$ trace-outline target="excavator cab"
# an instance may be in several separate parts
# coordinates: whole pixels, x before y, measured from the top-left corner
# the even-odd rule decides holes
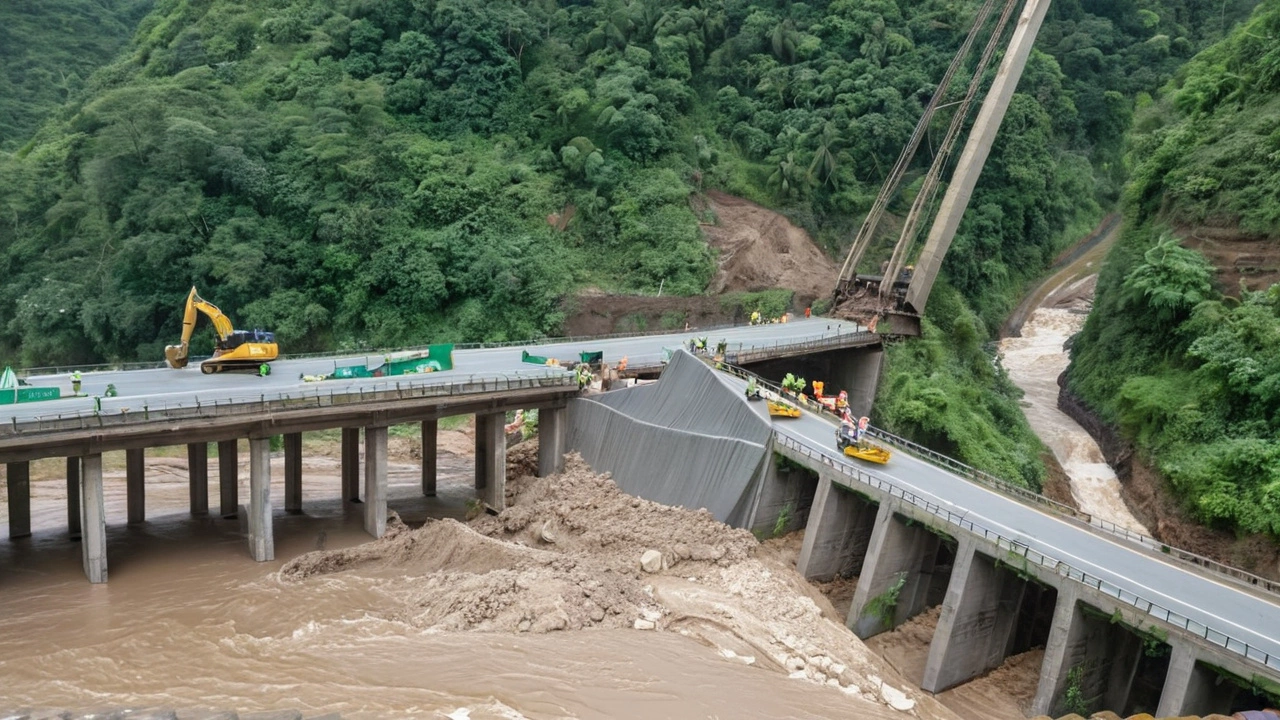
[[[273,332],[258,330],[235,330],[229,318],[216,306],[201,298],[193,286],[188,296],[184,312],[183,330],[180,344],[165,347],[166,362],[171,368],[179,369],[188,365],[190,337],[193,333],[198,311],[208,316],[213,324],[217,338],[213,356],[201,364],[201,372],[207,374],[229,370],[260,372],[260,366],[277,358],[278,349]]]

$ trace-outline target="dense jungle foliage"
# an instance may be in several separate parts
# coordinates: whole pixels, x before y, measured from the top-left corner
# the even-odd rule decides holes
[[[0,151],[16,149],[29,138],[48,115],[82,90],[85,79],[99,67],[111,62],[132,36],[136,24],[152,7],[154,0],[6,0],[0,4]]]
[[[1124,194],[1127,231],[1110,256],[1099,281],[1097,304],[1073,349],[1071,388],[1137,441],[1189,506],[1203,521],[1240,531],[1280,534],[1280,284],[1249,290],[1219,287],[1204,256],[1179,244],[1173,229],[1206,225],[1239,229],[1243,236],[1269,238],[1280,246],[1280,19],[1280,1],[1265,0],[1248,23],[1192,60],[1156,103],[1137,111],[1130,152],[1134,178]]]
[[[522,339],[556,332],[565,295],[587,285],[618,292],[701,294],[715,268],[687,196],[714,186],[784,210],[835,255],[844,247],[905,142],[980,4],[977,0],[561,0],[158,0],[120,59],[92,75],[30,140],[0,161],[0,358],[22,365],[158,358],[178,333],[182,299],[193,284],[243,326],[274,329],[288,352],[447,340]],[[959,448],[962,458],[1035,484],[1034,440],[1016,413],[1016,394],[981,349],[1024,285],[1117,198],[1125,175],[1120,153],[1136,97],[1156,90],[1207,41],[1221,37],[1254,4],[1249,0],[1057,0],[1046,23],[948,259],[922,344],[891,350],[884,415],[898,432]],[[950,120],[943,112],[931,130],[930,148]],[[914,191],[909,185],[890,210],[904,212]],[[918,179],[930,160],[921,153],[910,178]],[[996,393],[976,389],[995,378]]]

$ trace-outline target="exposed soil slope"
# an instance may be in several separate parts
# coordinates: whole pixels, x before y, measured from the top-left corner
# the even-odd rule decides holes
[[[568,335],[587,335],[664,329],[682,330],[687,322],[691,329],[745,322],[752,308],[743,308],[721,296],[726,293],[751,292],[778,288],[795,291],[794,307],[801,308],[833,291],[837,270],[836,264],[815,245],[806,232],[778,213],[738,197],[713,190],[690,200],[697,211],[710,210],[717,222],[701,225],[709,244],[719,252],[718,269],[707,290],[710,295],[693,297],[616,295],[587,290],[566,301],[564,331]]]

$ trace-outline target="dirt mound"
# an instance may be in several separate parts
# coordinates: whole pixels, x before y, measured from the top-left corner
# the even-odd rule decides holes
[[[480,533],[532,546],[554,545],[559,552],[591,554],[619,571],[639,570],[639,557],[647,548],[661,551],[665,568],[687,561],[732,564],[750,557],[758,544],[749,531],[732,529],[719,522],[706,510],[695,511],[663,505],[623,493],[608,475],[596,475],[576,453],[566,457],[565,472],[546,478],[535,478],[529,472],[507,484],[510,506],[497,516],[478,518],[472,525]]]
[[[709,207],[715,214],[717,221],[715,225],[703,224],[703,231],[711,246],[719,251],[719,269],[707,291],[714,294],[737,291],[756,291],[775,288],[795,290],[798,303],[803,305],[830,294],[835,285],[837,270],[835,264],[812,241],[804,230],[795,226],[783,215],[740,198],[713,190],[705,194]]]
[[[852,702],[865,701],[922,717],[951,718],[950,712],[914,689],[874,655],[838,621],[830,619],[830,606],[792,567],[800,536],[770,544],[763,552],[751,533],[718,523],[709,513],[665,506],[624,494],[608,476],[593,473],[577,454],[568,456],[564,473],[543,479],[526,474],[508,481],[511,505],[499,515],[478,517],[469,526],[450,520],[435,520],[414,531],[392,516],[385,538],[354,548],[309,553],[286,564],[279,575],[284,582],[305,582],[318,576],[345,573],[372,579],[377,589],[366,611],[424,631],[546,632],[597,627],[679,632],[715,649],[722,659],[763,667],[843,690]],[[537,445],[528,443],[511,449],[511,469],[530,469]],[[854,706],[851,715],[880,713],[868,705]]]

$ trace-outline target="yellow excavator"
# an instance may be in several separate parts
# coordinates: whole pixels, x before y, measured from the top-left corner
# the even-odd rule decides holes
[[[172,368],[179,369],[188,366],[189,342],[194,330],[198,311],[208,316],[212,322],[217,336],[217,340],[213,356],[200,364],[202,373],[207,374],[229,370],[260,371],[261,366],[277,358],[278,348],[273,333],[259,330],[235,330],[230,319],[216,306],[201,298],[193,286],[188,296],[185,307],[181,344],[165,347],[166,362]]]

